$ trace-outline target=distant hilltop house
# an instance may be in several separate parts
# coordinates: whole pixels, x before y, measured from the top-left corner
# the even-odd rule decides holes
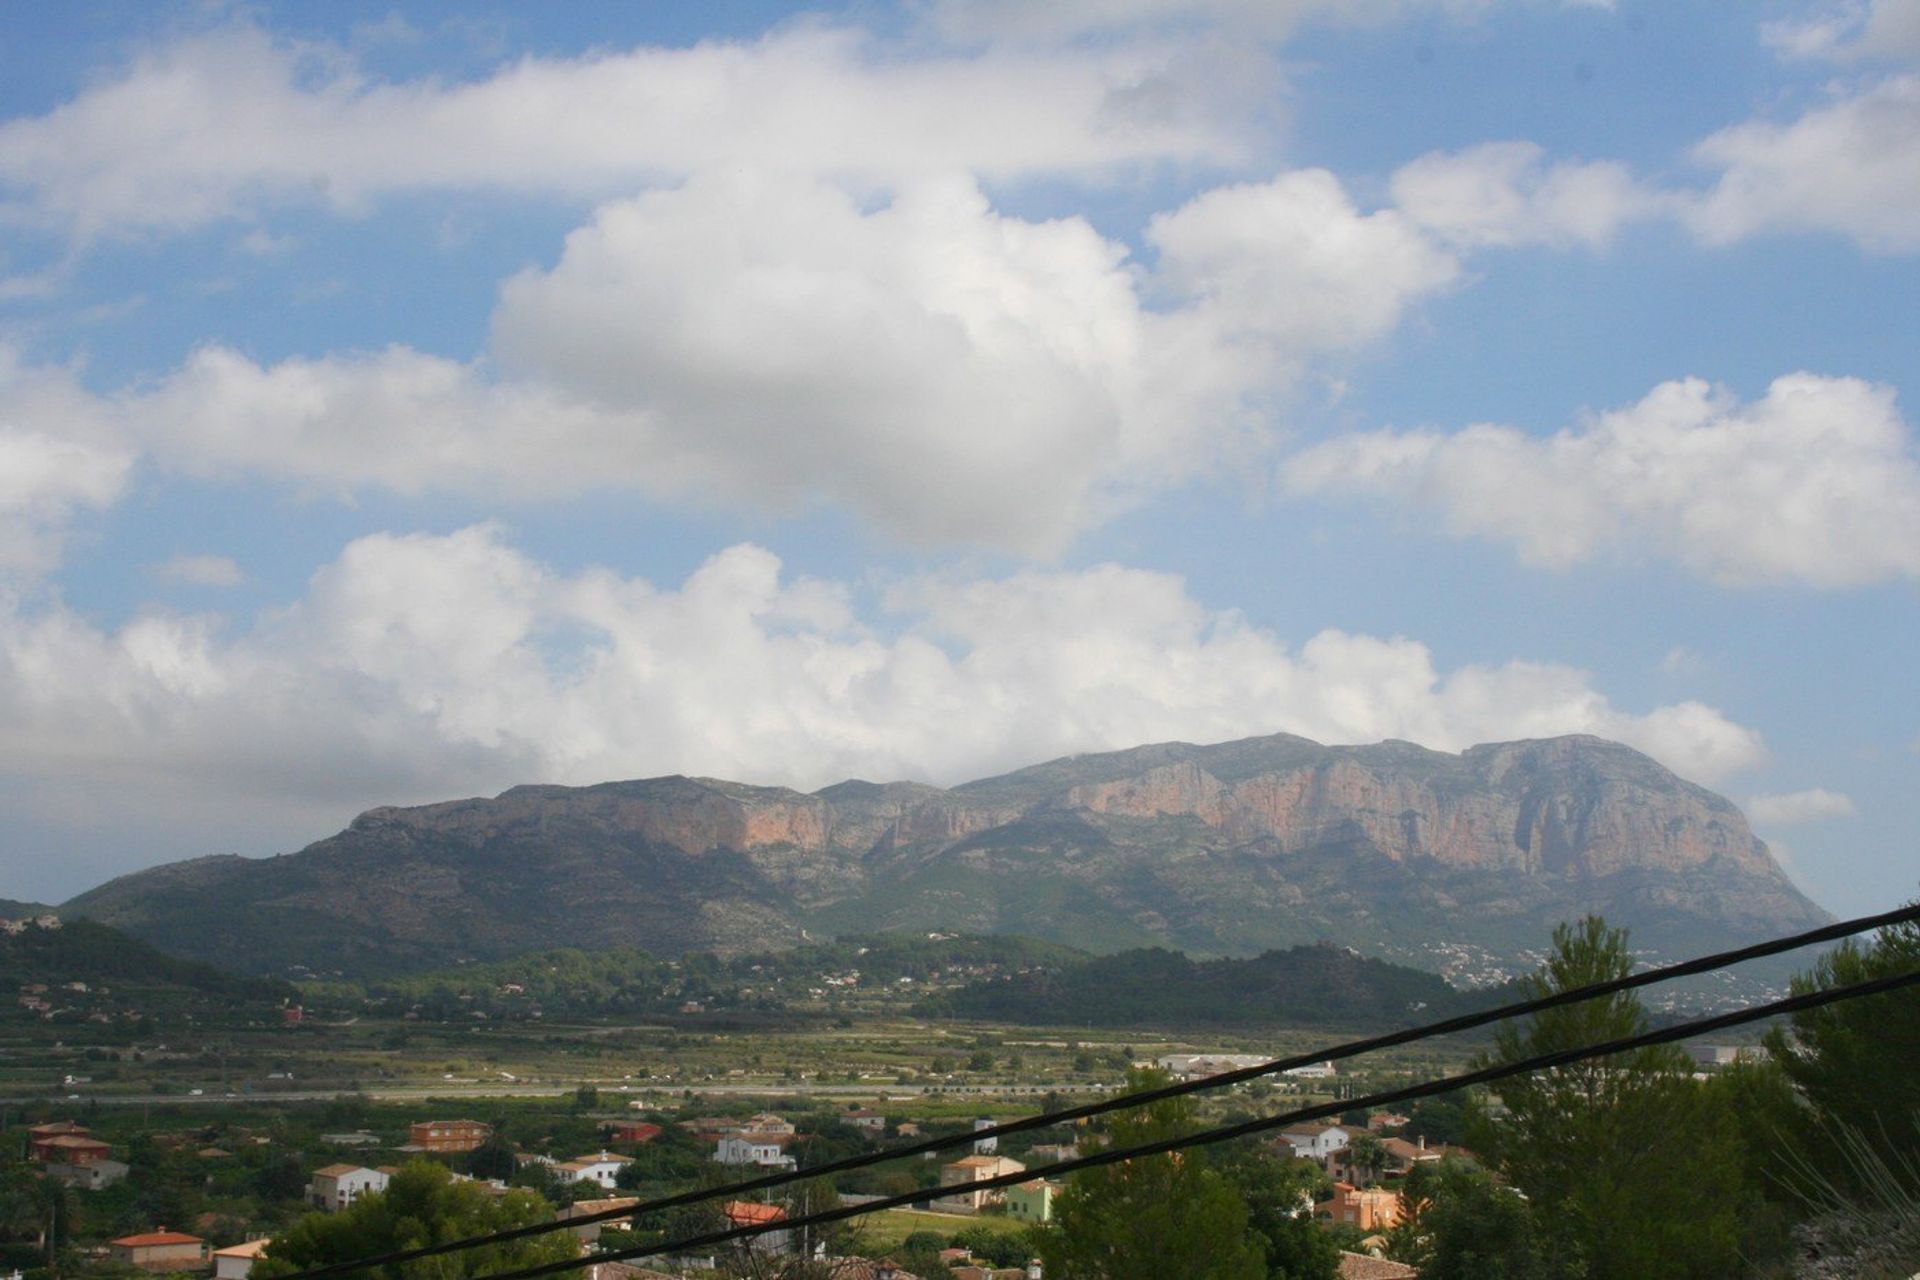
[[[931,1208],[945,1212],[972,1214],[1005,1202],[1005,1191],[998,1188],[982,1190],[971,1189],[971,1184],[1026,1170],[1026,1165],[1009,1158],[989,1155],[974,1155],[943,1165],[940,1171],[941,1195],[931,1201]]]
[[[485,1143],[493,1135],[490,1126],[474,1120],[461,1119],[414,1122],[410,1126],[409,1144],[403,1149],[431,1153],[455,1153],[472,1151]]]
[[[128,1236],[109,1241],[107,1247],[109,1259],[122,1265],[152,1272],[168,1272],[200,1269],[206,1265],[209,1255],[207,1242],[199,1237],[162,1229],[158,1231]]]
[[[306,1198],[310,1205],[328,1212],[340,1212],[364,1195],[386,1191],[390,1177],[385,1171],[346,1164],[335,1164],[315,1170],[307,1189]]]
[[[48,930],[58,930],[63,926],[59,916],[52,914],[43,914],[39,916],[0,920],[0,932],[10,935],[21,935],[29,928],[38,928]]]
[[[614,1189],[620,1169],[631,1162],[633,1158],[604,1151],[592,1154],[579,1156],[571,1160],[557,1163],[552,1166],[556,1175],[574,1182],[591,1182],[607,1189]]]

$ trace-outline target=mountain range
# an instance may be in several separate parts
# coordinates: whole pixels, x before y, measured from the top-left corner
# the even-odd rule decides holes
[[[1830,918],[1792,885],[1734,805],[1630,748],[1587,735],[1483,745],[1452,754],[1398,741],[1338,747],[1277,735],[1211,745],[1171,743],[1065,758],[948,789],[915,783],[846,781],[812,793],[681,775],[580,787],[521,785],[498,796],[365,812],[344,830],[295,853],[268,858],[204,857],[122,876],[63,905],[62,915],[92,916],[176,954],[258,972],[397,973],[545,948],[638,946],[658,955],[765,950],[826,935],[896,929],[1017,933],[1099,952],[1159,944],[1202,955],[1242,955],[1326,939],[1464,977],[1499,978],[1539,954],[1554,922],[1594,910],[1632,929],[1636,946],[1669,956],[1813,925]]]

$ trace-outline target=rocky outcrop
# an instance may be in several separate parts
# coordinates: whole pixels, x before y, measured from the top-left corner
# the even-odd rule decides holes
[[[1555,918],[1591,909],[1681,940],[1808,925],[1824,916],[1794,889],[1732,804],[1623,746],[1586,736],[1486,745],[1454,755],[1399,742],[1335,748],[1281,735],[1210,746],[1169,744],[1064,759],[949,790],[909,783],[844,782],[812,794],[711,779],[672,777],[585,787],[520,786],[494,798],[368,811],[337,836],[277,860],[208,859],[124,877],[67,905],[192,955],[214,946],[266,968],[293,961],[316,967],[387,968],[550,945],[642,945],[658,951],[761,949],[813,932],[892,926],[1014,930],[1097,949],[1160,942],[1208,952],[1247,952],[1319,938],[1411,948],[1464,940],[1490,950],[1525,950]],[[209,899],[245,907],[211,930],[201,924]]]

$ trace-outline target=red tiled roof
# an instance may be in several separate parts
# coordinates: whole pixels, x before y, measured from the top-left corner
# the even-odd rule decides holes
[[[205,1243],[201,1238],[183,1233],[164,1231],[148,1233],[124,1237],[110,1241],[111,1245],[129,1248],[170,1245],[200,1245]]]
[[[729,1201],[724,1206],[723,1213],[736,1226],[753,1225],[784,1220],[787,1216],[786,1210],[778,1206],[739,1201]]]

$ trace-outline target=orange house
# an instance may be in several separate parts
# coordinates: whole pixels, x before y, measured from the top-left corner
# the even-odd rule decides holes
[[[1384,1230],[1397,1224],[1403,1215],[1400,1192],[1375,1188],[1357,1188],[1349,1183],[1336,1181],[1334,1185],[1334,1197],[1317,1208],[1317,1215],[1332,1222],[1355,1225],[1363,1232]]]

